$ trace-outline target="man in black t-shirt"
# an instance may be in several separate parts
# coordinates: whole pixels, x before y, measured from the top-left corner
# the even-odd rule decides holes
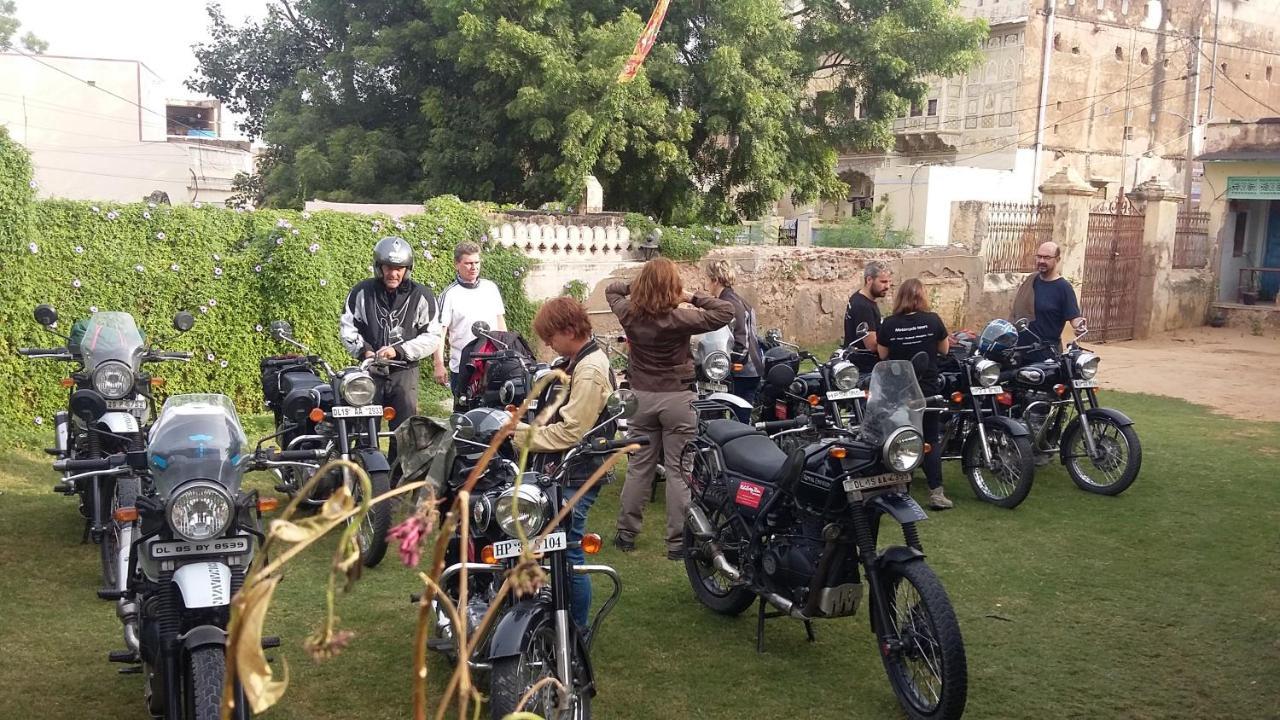
[[[1030,320],[1028,337],[1021,338],[1020,343],[1027,344],[1038,339],[1060,346],[1064,324],[1069,321],[1077,335],[1085,331],[1085,320],[1082,316],[1074,290],[1071,285],[1058,271],[1061,253],[1057,243],[1047,242],[1038,247],[1036,256],[1037,274],[1028,278],[1018,292],[1013,307],[1014,320],[1026,317]]]
[[[864,282],[862,287],[851,295],[848,303],[844,320],[844,347],[848,345],[858,338],[857,326],[865,321],[869,329],[869,335],[857,345],[858,349],[868,351],[852,354],[851,359],[862,373],[870,372],[877,360],[877,338],[881,323],[881,313],[876,301],[888,294],[892,286],[892,272],[879,262],[869,262],[864,269]]]

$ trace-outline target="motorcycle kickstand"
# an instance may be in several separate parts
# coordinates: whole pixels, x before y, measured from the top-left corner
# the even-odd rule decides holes
[[[805,620],[804,625],[807,637],[807,641],[811,643],[816,642],[816,635],[813,628],[811,620]]]
[[[757,631],[756,644],[756,648],[757,654],[764,654],[764,635],[766,615],[766,603],[763,597],[760,597],[758,601]]]

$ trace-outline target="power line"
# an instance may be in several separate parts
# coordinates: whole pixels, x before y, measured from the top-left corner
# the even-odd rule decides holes
[[[1270,105],[1239,85],[1234,79],[1229,76],[1225,70],[1220,71],[1221,77],[1225,79],[1244,95],[1268,110],[1275,113],[1280,114],[1280,110]],[[1200,48],[1199,53],[1212,61],[1212,58]]]

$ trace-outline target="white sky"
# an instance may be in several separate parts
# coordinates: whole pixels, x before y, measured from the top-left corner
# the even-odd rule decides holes
[[[143,62],[163,80],[165,97],[188,98],[196,95],[183,86],[183,81],[194,75],[196,63],[190,46],[208,40],[209,23],[203,0],[17,0],[17,16],[22,24],[18,36],[30,31],[50,44],[45,54],[135,60]],[[227,19],[237,26],[247,17],[262,18],[271,0],[218,0]],[[231,125],[225,129],[225,135],[239,135]]]

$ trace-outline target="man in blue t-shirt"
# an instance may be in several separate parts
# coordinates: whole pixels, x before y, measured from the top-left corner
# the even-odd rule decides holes
[[[1081,314],[1074,289],[1066,279],[1062,278],[1058,270],[1061,253],[1057,243],[1047,241],[1039,247],[1036,254],[1037,273],[1026,280],[1015,297],[1013,311],[1014,319],[1025,318],[1030,320],[1029,330],[1035,337],[1023,337],[1020,342],[1024,344],[1037,339],[1060,345],[1064,324],[1070,322],[1077,335],[1085,331],[1085,319]]]

